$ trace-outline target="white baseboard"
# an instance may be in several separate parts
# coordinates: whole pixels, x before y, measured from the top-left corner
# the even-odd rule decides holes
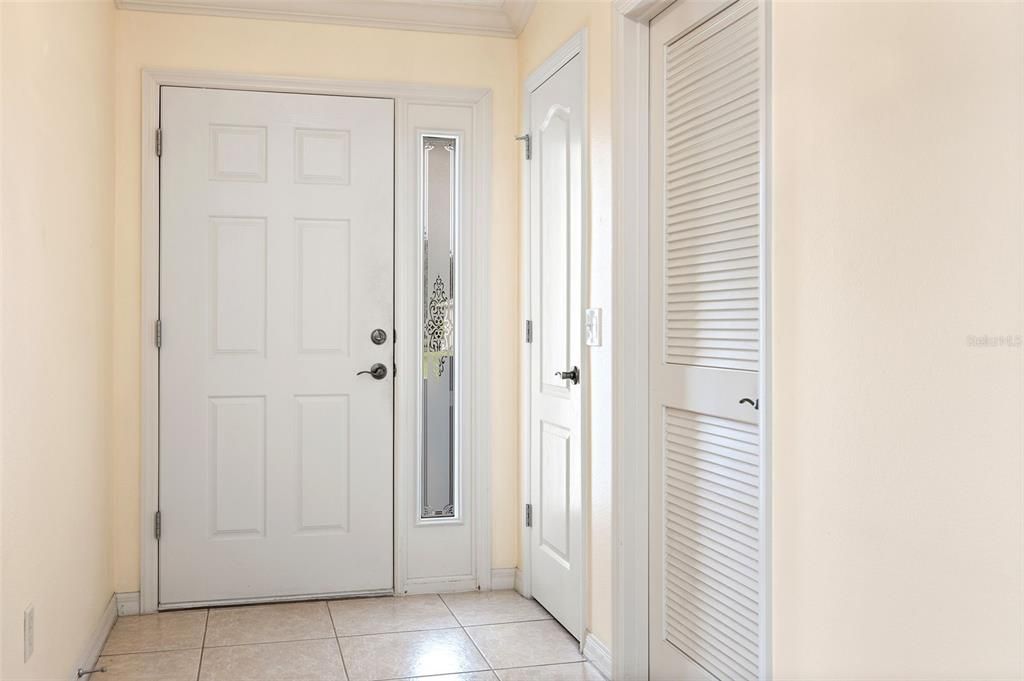
[[[530,597],[530,594],[527,592],[525,583],[524,574],[520,568],[515,568],[514,589],[520,594],[526,597]]]
[[[137,590],[136,592],[121,592],[115,594],[118,616],[135,616],[140,614],[140,594]]]
[[[406,580],[405,593],[409,595],[420,594],[449,593],[477,591],[477,583],[474,577],[465,577],[441,578],[428,579],[430,578],[410,579]],[[496,568],[491,570],[491,590],[509,590],[515,587],[517,576],[517,568]]]
[[[406,595],[466,592],[477,590],[477,583],[474,577],[443,578],[432,578],[410,579],[406,580],[405,591]]]
[[[99,620],[87,647],[79,659],[75,669],[71,671],[70,678],[74,681],[79,681],[78,669],[89,670],[94,668],[110,632],[118,617],[117,610],[116,596],[112,595]]]
[[[496,591],[499,590],[512,590],[515,586],[517,568],[494,568],[491,572],[491,589]]]
[[[584,657],[593,664],[604,677],[608,679],[612,678],[612,661],[611,652],[609,648],[588,630],[585,634],[583,650]]]

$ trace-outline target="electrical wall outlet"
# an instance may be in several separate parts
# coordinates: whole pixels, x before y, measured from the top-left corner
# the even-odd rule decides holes
[[[24,612],[23,627],[24,639],[24,662],[28,662],[34,651],[34,606],[30,604]]]

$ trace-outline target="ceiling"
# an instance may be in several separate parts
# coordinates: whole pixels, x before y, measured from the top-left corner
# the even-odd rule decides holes
[[[341,24],[382,28],[468,34],[513,38],[518,36],[532,12],[535,0],[115,0],[119,9],[179,13]]]

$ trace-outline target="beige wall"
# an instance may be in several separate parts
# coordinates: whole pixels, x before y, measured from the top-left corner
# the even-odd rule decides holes
[[[1022,347],[970,347],[968,336],[1024,334],[1022,246],[1024,155],[1024,32],[1021,3],[776,3],[773,46],[774,393],[774,670],[777,679],[1024,678],[1024,441],[1022,437]]]
[[[517,124],[522,125],[523,80],[581,28],[588,28],[588,64],[589,187],[590,291],[585,307],[603,307],[603,347],[591,348],[589,381],[591,457],[590,494],[591,500],[589,621],[586,626],[603,643],[610,647],[612,642],[611,595],[612,548],[611,543],[611,421],[611,340],[612,304],[611,271],[612,216],[611,119],[611,35],[612,5],[606,0],[541,0],[518,40],[520,103],[517,113]]]
[[[104,2],[2,3],[2,158],[2,258],[0,292],[3,307],[2,446],[3,459],[2,520],[3,679],[69,679],[113,593],[109,500],[113,218],[113,6]],[[35,654],[27,665],[22,662],[22,612],[31,602],[35,609]]]
[[[493,566],[497,568],[517,565],[517,533],[516,490],[508,481],[517,479],[517,395],[508,387],[517,384],[516,364],[502,359],[517,356],[517,280],[518,237],[516,183],[516,44],[513,40],[314,24],[116,11],[116,224],[115,231],[114,408],[118,415],[114,432],[114,552],[116,590],[135,591],[139,587],[140,305],[140,76],[142,68],[172,68],[367,80],[387,80],[490,88],[493,92],[492,253],[489,265],[492,279],[492,332],[493,372],[490,378],[492,417]]]

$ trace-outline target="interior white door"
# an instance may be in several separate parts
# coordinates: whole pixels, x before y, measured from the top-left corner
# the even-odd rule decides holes
[[[378,99],[164,87],[161,92],[160,237],[160,495],[159,598],[161,607],[388,590],[392,589],[393,403],[393,101]],[[387,372],[380,380],[362,372],[377,363]],[[380,346],[370,340],[375,328],[388,334]]]
[[[650,178],[649,360],[650,410],[650,670],[652,679],[762,679],[762,502],[759,427],[761,173],[760,9],[756,0],[733,2],[687,2],[672,5],[651,23]]]
[[[582,312],[581,289],[584,255],[582,237],[583,177],[582,173],[583,61],[578,54],[530,94],[530,127],[532,153],[530,180],[531,310],[533,333],[531,352],[531,500],[532,511],[531,552],[531,594],[578,639],[582,634],[582,577],[585,558],[582,554],[582,392],[587,376],[574,380],[561,377],[561,372],[579,371],[582,364]]]

